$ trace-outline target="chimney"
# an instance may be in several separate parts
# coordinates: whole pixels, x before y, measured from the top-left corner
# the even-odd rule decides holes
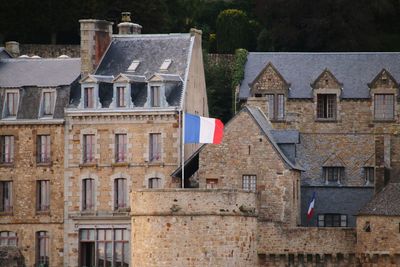
[[[19,43],[15,41],[10,41],[5,43],[5,49],[11,56],[15,58],[19,56],[20,54],[20,52]]]
[[[142,26],[131,22],[131,13],[129,12],[122,12],[121,14],[122,16],[121,21],[122,22],[117,25],[118,27],[119,33],[117,33],[121,35],[136,34],[141,34],[141,32]]]
[[[81,59],[81,74],[86,75],[91,73],[95,70],[99,63],[104,53],[108,47],[111,41],[112,35],[112,27],[113,23],[103,20],[87,19],[79,20],[80,24],[81,38],[81,45],[80,49]]]
[[[390,136],[376,136],[375,139],[375,187],[374,185],[375,190],[375,194],[381,191],[385,187],[388,182],[390,178],[390,166],[388,166],[388,155],[390,152],[390,139],[389,141]]]

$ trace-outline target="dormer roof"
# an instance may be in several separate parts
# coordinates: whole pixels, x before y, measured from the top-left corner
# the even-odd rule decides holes
[[[150,82],[183,82],[182,78],[178,75],[170,74],[155,73],[147,80]]]
[[[146,77],[141,75],[136,75],[122,74],[122,73],[118,75],[111,81],[114,82],[124,82],[128,83],[137,82],[142,83],[146,82]]]
[[[332,80],[333,82],[334,87],[339,87],[340,89],[343,85],[343,83],[339,82],[335,76],[330,70],[326,68],[314,81],[310,84],[312,88],[316,89],[318,85],[318,84],[323,83],[322,79],[328,80]]]
[[[374,87],[375,84],[381,79],[389,79],[393,83],[396,88],[399,88],[399,85],[395,78],[392,76],[390,72],[383,68],[369,84],[368,82],[368,86],[371,88]]]
[[[80,83],[102,83],[100,82],[107,83],[112,83],[112,82],[114,78],[113,76],[98,75],[94,75],[90,74],[80,80]]]

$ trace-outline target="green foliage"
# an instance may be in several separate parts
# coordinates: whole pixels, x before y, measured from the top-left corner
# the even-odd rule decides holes
[[[217,51],[220,53],[232,53],[238,48],[248,48],[249,39],[248,41],[249,33],[249,20],[247,16],[243,11],[235,9],[230,9],[222,11],[218,16],[216,24],[217,28]]]
[[[257,40],[257,46],[256,51],[274,51],[274,46],[273,48],[272,40],[270,32],[266,29],[263,29],[259,34]]]
[[[232,92],[232,109],[234,114],[237,109],[237,102],[235,97],[236,93],[236,89],[240,84],[240,83],[244,78],[244,72],[245,64],[247,60],[248,51],[244,49],[237,49],[235,52],[235,60],[232,72],[232,86],[231,84]]]
[[[225,123],[231,118],[233,113],[231,108],[232,96],[232,71],[229,64],[220,63],[216,64],[211,64],[207,58],[207,55],[205,55],[205,71],[207,90],[210,117],[214,117],[220,119]]]

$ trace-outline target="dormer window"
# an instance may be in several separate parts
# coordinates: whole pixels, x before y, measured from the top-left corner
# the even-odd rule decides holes
[[[160,70],[168,70],[168,69],[170,66],[172,62],[172,60],[170,59],[165,59],[161,66],[160,65]]]
[[[394,118],[394,94],[375,94],[374,97],[374,118],[377,120],[393,120]]]
[[[116,103],[117,107],[126,107],[125,98],[125,89],[127,88],[123,87],[117,87],[116,92],[116,97],[117,101]]]
[[[150,98],[151,104],[150,102],[151,107],[160,107],[160,86],[151,86],[150,89]]]
[[[92,87],[88,87],[84,88],[84,108],[94,108],[94,88]]]
[[[332,120],[336,119],[336,94],[318,94],[317,97],[317,118],[320,119],[330,119]]]
[[[128,66],[128,71],[132,71],[132,72],[136,71],[136,70],[138,67],[140,63],[140,61],[138,60],[133,60],[129,67]]]
[[[10,92],[6,92],[6,95],[4,105],[4,117],[16,117],[18,109],[19,95],[18,91],[12,91]]]

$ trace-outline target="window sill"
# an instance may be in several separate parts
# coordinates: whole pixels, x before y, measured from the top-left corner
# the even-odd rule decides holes
[[[94,211],[92,210],[86,210],[88,211],[83,211],[79,212],[81,213],[81,216],[92,216],[90,215],[94,216],[98,214]]]
[[[79,164],[79,166],[80,168],[85,167],[98,167],[98,164],[95,162],[91,162],[89,163],[83,163]]]
[[[52,161],[48,162],[37,162],[36,165],[38,167],[47,167],[52,166]]]
[[[388,120],[382,119],[374,119],[373,122],[376,123],[394,123],[397,121],[394,119],[386,119]]]
[[[273,123],[284,123],[287,121],[284,119],[270,119],[270,122]]]
[[[36,211],[36,215],[50,215],[50,210],[46,210],[48,211]]]
[[[150,162],[147,162],[147,166],[162,166],[162,167],[164,166],[164,162],[160,161],[154,161]]]
[[[15,167],[14,166],[14,162],[10,163],[0,163],[0,167],[9,168]]]
[[[336,119],[330,119],[318,118],[314,120],[317,122],[319,122],[326,123],[324,122],[329,123],[335,123],[339,121]]]
[[[127,162],[114,162],[116,163],[112,163],[112,167],[125,167],[129,166],[129,163]]]
[[[113,213],[114,214],[128,213],[132,210],[128,207],[124,208],[119,208],[114,210]]]

